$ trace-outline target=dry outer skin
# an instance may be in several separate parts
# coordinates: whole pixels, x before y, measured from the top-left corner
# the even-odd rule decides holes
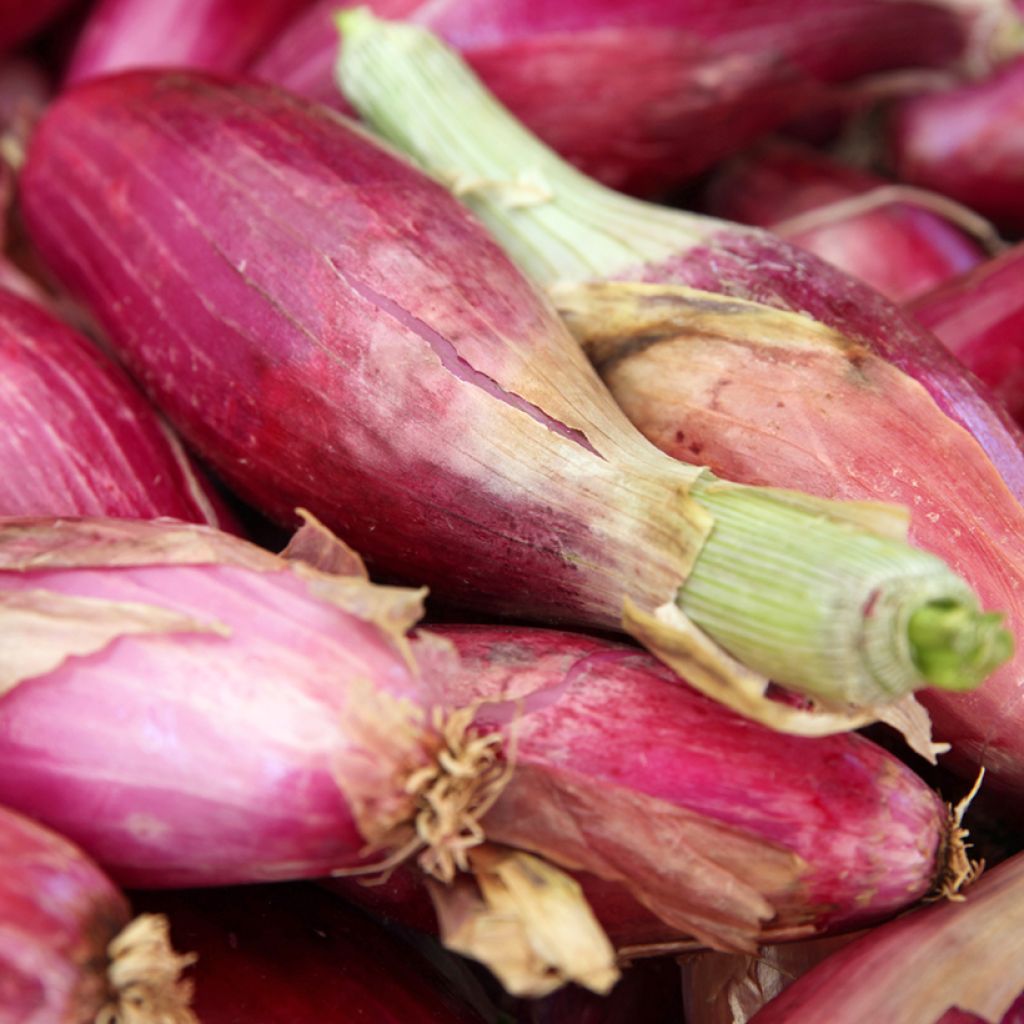
[[[1024,626],[1024,511],[969,434],[943,414],[923,387],[864,347],[808,318],[754,303],[673,285],[609,283],[560,287],[554,294],[569,324],[631,420],[649,439],[675,458],[700,459],[729,478],[760,485],[783,485],[832,498],[890,500],[911,510],[910,540],[937,554],[974,585],[984,606],[1005,609],[1008,627],[1019,637]],[[921,698],[933,717],[937,737],[953,743],[953,757],[987,766],[991,785],[1024,787],[1024,766],[1016,752],[1024,747],[1024,715],[1019,714],[1024,645],[1018,642],[1015,655],[974,692],[951,694],[923,690]]]

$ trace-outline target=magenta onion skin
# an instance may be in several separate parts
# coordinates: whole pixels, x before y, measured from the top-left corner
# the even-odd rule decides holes
[[[888,144],[893,170],[901,180],[948,195],[1007,228],[1018,231],[1024,228],[1024,144],[1021,126],[1024,121],[1024,58],[1016,57],[987,79],[938,93],[926,93],[896,103],[888,127]]]
[[[307,6],[310,0],[261,0],[260,4],[241,0],[165,0],[157,5],[145,0],[101,0],[92,8],[74,48],[65,77],[66,86],[95,76],[143,66],[190,67],[226,73],[241,71],[254,55],[270,43],[285,24]]]
[[[377,16],[419,21],[455,46],[502,101],[542,139],[588,173],[616,188],[648,195],[693,176],[756,137],[825,102],[828,84],[887,69],[954,64],[988,32],[980,8],[936,2],[895,2],[882,5],[856,0],[830,5],[828,20],[808,0],[778,0],[768,3],[717,3],[587,0],[540,3],[517,0],[494,5],[486,0],[418,3],[414,0],[373,0],[369,5]],[[332,78],[338,38],[331,19],[339,4],[321,0],[294,21],[252,67],[254,74],[313,99],[346,109]]]
[[[709,188],[708,209],[715,216],[767,228],[794,244],[813,253],[868,284],[896,302],[906,302],[984,261],[984,249],[953,223],[910,200],[892,201],[856,212],[838,207],[831,213],[829,206],[857,196],[869,198],[872,191],[892,184],[878,176],[846,166],[810,148],[777,141],[731,163],[716,175]],[[808,220],[805,215],[817,209],[819,217]]]
[[[645,442],[620,412],[563,326],[473,218],[445,191],[328,112],[267,86],[170,73],[136,72],[86,83],[55,101],[38,127],[22,177],[23,209],[33,240],[61,279],[93,311],[131,371],[189,442],[243,498],[283,522],[293,522],[295,506],[305,506],[376,566],[474,607],[619,628],[624,592],[653,609],[682,583],[673,531],[651,522],[651,504],[673,515],[680,484],[677,467]],[[102,231],[87,211],[104,208]]]
[[[0,371],[5,385],[0,390],[0,415],[6,427],[0,439],[0,515],[104,515],[133,518],[171,517],[233,528],[233,519],[198,474],[181,447],[121,369],[82,336],[30,301],[0,288]]]
[[[680,878],[662,874],[643,853],[653,845],[657,862],[674,872],[672,849],[694,878],[715,862],[724,873],[712,885],[723,888],[750,883],[758,859],[774,849],[797,855],[804,863],[795,886],[776,887],[769,898],[777,915],[764,923],[764,936],[800,925],[811,934],[847,929],[887,916],[923,897],[937,878],[947,812],[941,801],[914,773],[876,745],[855,734],[811,740],[782,735],[738,716],[674,680],[670,671],[646,653],[620,643],[558,631],[518,626],[431,626],[430,632],[454,643],[460,662],[448,676],[447,695],[456,705],[484,700],[476,720],[485,730],[502,725],[514,738],[516,772],[501,799],[482,822],[490,839],[539,852],[557,863],[575,864],[589,903],[616,946],[635,946],[679,937],[665,923],[682,910],[699,931],[706,910]],[[401,871],[382,887],[340,882],[347,896],[415,927],[424,927],[429,914],[412,875]],[[716,848],[687,832],[691,813],[712,826],[725,828]],[[722,852],[737,834],[752,844],[737,864]],[[661,821],[651,834],[647,822]]]
[[[969,890],[965,903],[943,902],[924,907],[869,932],[798,979],[750,1019],[752,1024],[855,1024],[868,1020],[884,1020],[896,1024],[954,1024],[977,1019],[1015,1024],[1020,1017],[1019,993],[1024,985],[1019,924],[1024,910],[1024,856],[1019,855],[986,872]]]
[[[264,1024],[346,1024],[354,1020],[386,1024],[483,1024],[482,1019],[454,994],[432,966],[413,949],[364,914],[316,887],[293,884],[137,894],[136,906],[168,916],[175,945],[195,951],[199,958],[190,975],[194,983],[193,1008],[202,1024],[236,1024],[242,1020]]]
[[[0,0],[0,51],[7,51],[30,37],[56,18],[72,5],[73,0],[40,0],[34,3],[26,3],[22,0]]]
[[[578,787],[600,808],[603,793],[609,793],[608,812],[588,817],[580,810],[572,821],[584,836],[629,832],[637,822],[610,819],[618,811],[609,796],[618,789],[680,807],[793,851],[808,864],[791,912],[780,908],[780,917],[792,919],[812,907],[816,929],[848,928],[892,912],[925,894],[937,874],[936,856],[946,817],[945,806],[917,776],[885,751],[854,733],[811,740],[776,733],[728,711],[688,687],[673,684],[672,672],[651,656],[620,643],[558,631],[517,627],[435,626],[431,631],[453,642],[459,655],[458,675],[447,691],[459,705],[477,700],[523,700],[514,726],[517,772],[505,796],[484,821],[489,835],[499,840],[532,803],[527,777],[534,770],[569,792]],[[485,728],[508,714],[508,708],[483,704],[476,720]],[[622,742],[615,757],[609,756],[609,744]]]
[[[92,860],[61,836],[9,809],[0,806],[0,1020],[22,1024],[72,1024],[93,1019],[106,1000],[107,945],[128,922],[129,908],[126,900]]]
[[[958,359],[988,385],[1019,423],[1024,423],[1024,246],[1018,244],[972,271],[917,299],[909,308],[913,316],[940,339]]]
[[[0,594],[9,599],[37,587],[53,594],[142,603],[179,612],[193,622],[222,624],[231,635],[183,631],[123,636],[92,656],[70,658],[55,669],[21,683],[0,699],[0,800],[34,815],[82,845],[119,883],[143,887],[182,887],[320,876],[357,861],[364,844],[335,775],[335,759],[351,749],[341,720],[353,679],[369,680],[396,695],[416,694],[410,669],[384,631],[316,596],[282,564],[264,572],[231,564],[159,565],[0,572]],[[156,544],[172,525],[130,523],[131,529],[149,528]],[[235,540],[246,553],[259,550]]]

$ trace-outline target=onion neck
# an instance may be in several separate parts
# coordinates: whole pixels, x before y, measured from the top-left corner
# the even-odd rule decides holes
[[[938,557],[900,541],[868,533],[850,523],[823,514],[795,516],[790,501],[771,491],[720,482],[707,474],[694,488],[693,497],[714,515],[715,524],[677,600],[678,607],[732,655],[782,685],[828,704],[863,706],[888,703],[927,685],[953,690],[973,689],[1012,654],[1013,642],[998,613],[981,612],[971,588]]]
[[[620,270],[667,258],[700,242],[718,225],[714,220],[646,203],[616,192],[583,175],[535,137],[493,96],[460,57],[424,27],[376,19],[365,7],[341,11],[336,20],[344,41],[337,68],[338,84],[366,122],[379,134],[406,152],[476,213],[521,269],[542,285],[613,276]]]

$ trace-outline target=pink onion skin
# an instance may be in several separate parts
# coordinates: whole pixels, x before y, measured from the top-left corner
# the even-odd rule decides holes
[[[485,730],[498,725],[514,731],[516,773],[502,798],[482,822],[492,840],[537,851],[556,861],[584,866],[577,876],[602,926],[619,947],[670,940],[675,936],[651,911],[666,911],[668,901],[636,856],[644,819],[656,810],[679,809],[743,831],[756,844],[788,850],[807,862],[796,889],[772,897],[778,914],[766,926],[782,929],[801,922],[814,933],[847,929],[883,918],[923,897],[935,879],[947,810],[932,790],[890,754],[855,733],[812,740],[783,735],[747,721],[675,681],[670,671],[646,653],[620,643],[557,631],[522,627],[445,625],[429,630],[455,644],[460,664],[449,674],[446,694],[457,705],[486,699],[476,719]],[[353,881],[332,882],[354,900],[417,928],[427,925],[427,904],[409,872],[399,872],[385,885],[367,887]],[[589,853],[580,854],[580,844],[599,852],[614,864],[635,866],[629,885],[587,871]],[[684,821],[667,824],[660,836],[665,852],[689,841]],[[565,818],[547,826],[544,805],[558,807]],[[697,855],[715,857],[714,851],[699,847]]]
[[[22,0],[0,0],[0,52],[11,49],[43,28],[71,6],[74,0],[39,0],[33,3],[26,3]]]
[[[948,195],[1001,225],[1017,232],[1024,228],[1024,130],[1024,58],[1017,57],[987,79],[939,93],[925,94],[903,100],[894,107],[888,129],[888,144],[893,170],[901,180]]]
[[[366,678],[399,694],[415,692],[409,670],[399,654],[364,621],[306,593],[304,584],[286,572],[259,572],[233,566],[201,565],[0,574],[0,594],[36,587],[67,594],[146,602],[230,627],[231,636],[181,634],[125,636],[90,658],[71,658],[54,671],[22,683],[0,699],[0,800],[36,816],[80,844],[121,884],[143,887],[183,887],[323,876],[341,865],[355,863],[364,844],[334,775],[334,757],[349,748],[340,720],[353,678]]]
[[[972,271],[917,299],[909,308],[914,317],[937,336],[959,360],[988,385],[1018,422],[1024,424],[1024,245],[1017,245]]]
[[[120,368],[116,366],[91,343],[38,306],[0,288],[0,374],[5,384],[0,390],[0,415],[6,427],[0,438],[0,515],[103,515],[131,518],[171,517],[233,528],[233,518],[198,475],[179,445]]]
[[[324,109],[270,87],[183,74],[140,71],[92,81],[59,97],[38,127],[22,177],[23,210],[31,237],[58,276],[93,312],[133,374],[194,448],[242,498],[284,523],[294,522],[294,508],[306,507],[381,570],[423,584],[468,607],[619,628],[625,591],[652,609],[677,591],[681,579],[663,529],[642,521],[645,487],[669,508],[679,487],[675,466],[652,449],[626,421],[557,317],[473,218],[444,190]],[[88,211],[104,209],[102,228]]]
[[[458,999],[428,962],[370,918],[314,886],[276,885],[140,894],[134,900],[140,909],[168,915],[175,947],[196,951],[199,960],[189,974],[194,983],[193,1008],[202,1024],[236,1024],[244,1020],[261,1024],[347,1024],[356,1020],[384,1024],[483,1024],[483,1019]]]
[[[804,0],[752,4],[597,0],[538,3],[525,0],[495,4],[482,0],[418,3],[413,0],[374,0],[369,5],[378,16],[418,20],[453,44],[508,107],[546,142],[591,175],[616,188],[649,195],[695,175],[754,138],[823,103],[827,84],[891,68],[950,65],[962,57],[974,33],[984,30],[977,10],[939,2],[896,2],[880,5],[858,0],[830,5],[829,19],[819,18],[820,8]],[[338,3],[321,0],[295,21],[251,67],[254,74],[313,99],[346,109],[332,78],[338,43],[332,19]]]
[[[227,73],[241,71],[255,54],[270,43],[287,22],[309,5],[310,0],[260,0],[259,4],[243,0],[164,0],[157,4],[143,0],[101,0],[90,12],[72,54],[65,77],[65,85],[72,85],[91,77],[144,66],[189,67]]]
[[[793,244],[810,251],[881,292],[895,302],[904,303],[984,261],[983,248],[950,221],[912,202],[891,202],[857,213],[836,212],[830,217],[827,205],[869,193],[892,183],[880,177],[848,167],[810,148],[777,142],[723,168],[710,183],[707,208],[713,215],[770,229]],[[788,221],[821,207],[822,221],[805,226]]]
[[[751,1018],[751,1024],[859,1024],[870,1019],[900,1024],[957,1024],[978,1019],[962,1009],[969,990],[974,1003],[1009,1008],[979,1015],[982,1021],[997,1020],[1012,1024],[1020,1019],[1020,1000],[1014,997],[1024,984],[1019,923],[1024,905],[1024,855],[1019,855],[986,872],[968,891],[965,903],[936,903],[881,926],[842,949],[805,974]],[[947,999],[947,1005],[934,1012],[937,1005]]]
[[[89,858],[64,838],[13,811],[0,806],[0,1019],[21,1024],[73,1024],[93,1018],[105,1001],[107,945],[129,921],[129,907],[123,896]]]
[[[936,852],[946,817],[945,806],[918,777],[889,754],[855,733],[807,740],[774,732],[726,710],[689,688],[673,683],[673,673],[648,654],[619,643],[559,631],[501,626],[438,626],[430,631],[452,641],[459,654],[458,677],[448,684],[456,704],[487,699],[523,700],[522,710],[514,714],[518,772],[535,766],[549,779],[583,787],[600,807],[600,794],[620,787],[732,826],[797,853],[809,866],[796,902],[814,910],[814,924],[819,930],[849,928],[890,913],[925,894],[936,875]],[[529,805],[528,798],[509,795],[484,819],[488,834],[499,840]],[[508,715],[509,709],[485,704],[476,719],[484,728]],[[613,829],[606,814],[600,827],[580,813],[573,821],[582,834]],[[610,744],[622,742],[622,752],[609,757]],[[624,820],[616,827],[628,834],[631,822]],[[634,743],[639,757],[624,756]]]

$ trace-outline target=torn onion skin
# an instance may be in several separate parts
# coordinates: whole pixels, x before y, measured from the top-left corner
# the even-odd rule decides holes
[[[640,194],[653,194],[696,175],[758,136],[826,103],[829,85],[887,69],[955,66],[970,52],[984,52],[1009,9],[976,3],[847,0],[830,5],[828,20],[809,0],[775,0],[753,4],[738,0],[716,3],[592,0],[553,2],[462,0],[434,3],[411,0],[375,0],[369,5],[379,17],[405,18],[425,24],[457,48],[506,105],[546,142],[591,175],[613,187]],[[334,0],[321,0],[295,21],[253,66],[253,73],[309,98],[344,108],[331,76],[338,43],[331,17],[341,5]]]
[[[240,72],[260,50],[266,47],[292,18],[309,5],[309,0],[260,0],[259,4],[244,0],[162,0],[157,5],[147,0],[102,0],[94,4],[78,37],[65,77],[65,87],[96,76],[143,66],[188,67],[225,73]]]
[[[631,421],[662,450],[687,462],[699,460],[724,477],[752,484],[787,486],[828,497],[895,502],[910,510],[913,543],[945,557],[985,593],[984,602],[1005,609],[1016,634],[1024,621],[1024,452],[1019,428],[940,342],[876,292],[814,256],[764,231],[648,204],[617,194],[578,174],[516,122],[454,53],[423,29],[350,11],[341,18],[346,40],[339,64],[339,81],[376,128],[449,183],[539,284],[549,289],[559,309]],[[1024,793],[1024,648],[971,695],[926,695],[940,738],[951,743],[969,775],[983,762],[991,784]],[[386,60],[390,45],[400,47],[404,60]],[[536,169],[531,181],[522,182],[523,168]],[[521,185],[533,183],[532,195],[523,198]],[[475,129],[456,134],[460,123]]]
[[[174,436],[120,368],[90,342],[35,303],[0,288],[0,415],[5,427],[0,437],[0,515],[85,515],[142,518],[168,517],[236,529],[233,517],[194,466]]]
[[[690,472],[657,453],[627,422],[549,307],[472,218],[445,191],[330,113],[271,87],[170,72],[141,71],[89,81],[55,101],[37,130],[22,177],[23,209],[33,240],[59,277],[89,306],[136,378],[192,445],[239,496],[282,523],[295,523],[295,507],[306,507],[361,552],[370,565],[469,607],[619,628],[624,592],[651,609],[674,596],[683,579],[681,505]],[[103,226],[89,211],[103,208]]]
[[[706,208],[713,216],[769,229],[794,244],[813,253],[873,287],[894,301],[904,303],[983,262],[986,250],[957,225],[910,198],[873,203],[871,197],[892,184],[879,176],[845,165],[813,149],[778,140],[763,146],[717,170],[708,188]],[[848,202],[858,195],[865,204],[859,211]]]
[[[909,307],[913,316],[940,339],[958,359],[991,388],[995,397],[1003,403],[1018,422],[1024,424],[1024,245],[1016,245],[970,272],[918,298]]]
[[[1024,957],[1021,950],[1024,931],[1024,854],[1020,854],[987,871],[968,891],[966,901],[933,904],[878,927],[831,956],[796,981],[751,1018],[751,1024],[855,1024],[876,1020],[894,1024],[961,1024],[972,1020],[1017,1022],[1020,1018],[1019,996],[1024,989]]]
[[[44,662],[17,664],[0,701],[0,800],[37,817],[81,845],[120,884],[145,888],[227,884],[322,876],[343,865],[358,863],[365,843],[338,781],[346,779],[336,760],[359,745],[342,724],[355,681],[371,681],[394,696],[415,697],[420,690],[391,629],[321,597],[281,559],[238,539],[185,524],[93,520],[48,524],[41,542],[35,521],[7,520],[2,527],[7,571],[0,572],[0,628],[8,630],[12,608],[35,608],[46,629],[38,643],[58,652]],[[88,624],[108,621],[111,629],[90,642],[76,639]],[[55,568],[34,571],[19,561],[26,550]],[[67,550],[87,552],[78,566],[54,567]],[[397,608],[420,607],[417,593],[401,591],[394,600]],[[140,625],[123,625],[127,613],[146,616]]]
[[[0,806],[0,1019],[21,1024],[75,1024],[93,1020],[107,1000],[107,946],[128,922],[130,914],[127,901],[96,864],[66,839],[13,811]]]
[[[246,1020],[263,1024],[345,1024],[355,1020],[385,1024],[483,1024],[483,1018],[467,1006],[424,958],[365,914],[315,886],[292,884],[135,894],[136,906],[168,917],[175,946],[196,951],[199,960],[191,973],[194,983],[193,1007],[201,1024],[234,1024]]]
[[[492,840],[532,849],[559,863],[576,864],[589,903],[617,947],[641,946],[700,933],[716,947],[739,948],[794,928],[809,935],[851,928],[886,917],[921,898],[933,887],[942,859],[947,810],[939,798],[914,773],[876,745],[855,734],[812,739],[785,736],[737,716],[673,679],[671,672],[646,653],[620,643],[558,631],[522,627],[434,625],[428,631],[453,643],[460,658],[447,683],[448,698],[455,704],[482,702],[476,721],[484,729],[503,727],[516,769],[504,793],[482,823]],[[425,903],[407,872],[398,872],[384,885],[364,886],[352,880],[335,883],[353,898],[418,928],[425,924]],[[800,858],[795,875],[776,861],[780,854]],[[773,908],[759,921],[761,898]],[[694,821],[712,831],[700,834]]]
[[[987,79],[935,93],[927,93],[900,101],[891,111],[887,135],[889,158],[894,171],[901,180],[950,196],[994,221],[998,225],[1019,234],[1024,227],[1024,130],[1024,58],[1016,57]]]

